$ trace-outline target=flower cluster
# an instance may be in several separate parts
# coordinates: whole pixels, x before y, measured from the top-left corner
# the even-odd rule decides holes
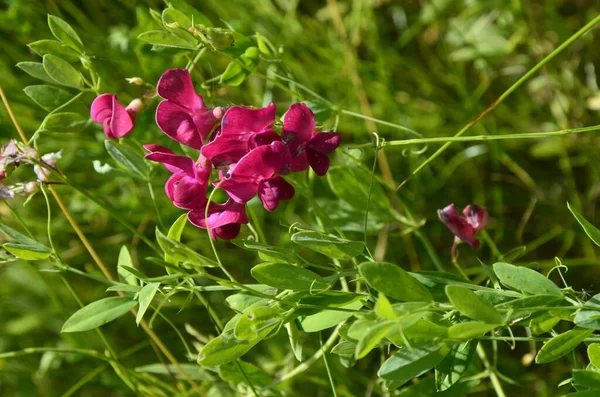
[[[211,238],[232,239],[238,235],[242,224],[249,223],[244,205],[256,195],[266,210],[273,211],[278,207],[280,200],[290,200],[295,194],[294,188],[281,176],[293,171],[303,171],[310,167],[320,176],[326,174],[330,163],[328,155],[340,145],[340,134],[315,132],[314,114],[304,103],[293,104],[283,117],[283,127],[280,135],[275,129],[276,109],[272,103],[263,108],[239,106],[209,108],[195,91],[189,72],[184,69],[170,69],[163,74],[157,85],[157,93],[162,99],[156,110],[156,122],[160,129],[173,140],[200,151],[199,158],[195,161],[190,157],[179,155],[162,146],[153,144],[144,146],[149,153],[146,158],[163,164],[172,174],[165,186],[166,193],[175,206],[189,211],[188,218],[195,226],[209,229]],[[103,111],[91,111],[116,137],[128,128],[127,110],[117,102],[115,96],[108,96],[103,99],[97,98],[98,108],[102,105]],[[230,198],[224,203],[208,202],[207,192],[214,169],[219,178],[211,182],[213,187],[224,190]]]
[[[475,238],[476,233],[482,230],[487,226],[488,220],[488,211],[483,207],[475,205],[469,205],[464,208],[462,215],[457,212],[454,204],[450,204],[437,212],[439,218],[455,236],[454,243],[452,249],[452,259],[456,258],[456,248],[458,243],[462,241],[468,244],[475,249],[479,247],[479,241]]]

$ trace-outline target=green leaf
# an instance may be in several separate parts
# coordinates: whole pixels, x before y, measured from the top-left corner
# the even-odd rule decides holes
[[[51,54],[47,54],[43,56],[43,67],[49,77],[57,83],[70,87],[79,89],[82,88],[82,80],[78,71],[69,63],[61,58]]]
[[[190,50],[194,50],[196,46],[191,40],[185,39],[173,33],[168,32],[164,31],[149,31],[140,34],[137,38],[147,43],[159,46],[166,47],[183,49]]]
[[[16,66],[28,74],[38,79],[51,83],[56,84],[57,82],[52,79],[46,72],[42,63],[36,62],[19,62]]]
[[[265,301],[265,298],[260,297],[253,295],[242,293],[237,293],[239,294],[234,294],[227,297],[225,301],[230,308],[236,312],[241,313],[245,311],[250,307],[258,302]]]
[[[232,242],[239,247],[249,250],[258,251],[259,257],[265,261],[272,262],[282,262],[290,264],[295,264],[299,262],[299,259],[292,250],[264,244],[251,240],[240,240]]]
[[[128,293],[135,294],[139,293],[141,291],[142,287],[138,285],[134,285],[118,283],[118,284],[111,285],[111,286],[106,289],[107,293],[109,291],[119,291]]]
[[[124,244],[120,250],[118,260],[117,271],[120,281],[126,283],[130,285],[139,286],[135,275],[128,271],[125,267],[129,267],[134,268],[131,256],[126,246]]]
[[[173,364],[158,363],[154,363],[134,368],[134,371],[140,373],[148,373],[169,376],[174,376],[180,379],[184,377]],[[214,379],[213,376],[196,364],[190,364],[180,363],[179,367],[183,369],[192,379],[200,381],[210,381]]]
[[[174,28],[185,30],[187,31],[192,25],[192,21],[185,14],[178,10],[174,8],[166,8],[162,14],[162,21],[164,25],[170,28]]]
[[[71,26],[67,22],[60,18],[52,15],[48,15],[48,25],[52,33],[56,38],[58,40],[65,45],[75,50],[79,53],[83,53],[85,50],[84,46],[81,40],[77,34]]]
[[[65,333],[70,332],[80,332],[94,329],[107,323],[112,321],[128,312],[137,305],[137,302],[129,297],[109,297],[94,302],[80,309],[71,316],[64,324],[61,331]]]
[[[356,345],[355,356],[357,360],[366,356],[372,349],[376,347],[379,342],[388,335],[388,333],[394,329],[398,325],[397,321],[391,320],[387,320],[379,322],[368,328]]]
[[[316,292],[324,290],[329,287],[329,283],[319,275],[307,269],[296,266],[286,264],[270,263],[266,263],[255,266],[251,271],[252,276],[261,283],[281,289],[304,290],[312,291]]]
[[[0,230],[13,239],[17,243],[23,246],[26,246],[38,251],[52,252],[52,250],[48,247],[11,228],[8,226],[0,223]]]
[[[305,104],[310,108],[313,113],[315,117],[315,121],[318,125],[322,125],[330,119],[332,115],[332,109],[331,104],[319,99],[315,99],[310,101],[304,101]]]
[[[436,389],[439,391],[444,391],[448,389],[458,382],[464,376],[470,365],[478,344],[478,340],[473,340],[454,345],[451,349],[449,353],[440,364],[436,366],[435,373]]]
[[[374,311],[377,316],[384,319],[394,319],[398,317],[394,311],[392,306],[389,301],[384,294],[380,292],[378,299],[376,303]]]
[[[17,257],[17,258],[29,261],[32,260],[39,260],[48,258],[53,252],[49,252],[45,249],[40,250],[35,247],[37,246],[29,246],[16,243],[6,243],[2,245],[5,250]]]
[[[358,311],[362,308],[363,304],[361,301],[356,301],[349,304],[339,307],[348,311],[332,310],[324,310],[315,314],[308,315],[299,317],[299,320],[302,330],[307,333],[316,332],[336,326],[353,315],[353,311]]]
[[[78,53],[66,46],[57,41],[53,40],[40,40],[29,44],[30,49],[36,53],[41,56],[48,54],[52,54],[62,58],[70,62],[76,62],[80,60]]]
[[[600,246],[600,230],[592,224],[579,212],[578,212],[576,208],[567,203],[568,208],[576,219],[579,224],[581,225],[585,232],[588,236],[596,245]]]
[[[588,328],[597,330],[600,329],[600,294],[594,296],[584,304],[582,308],[577,313],[574,319],[574,323],[578,326],[584,328]]]
[[[291,348],[295,358],[300,362],[302,361],[303,357],[303,346],[301,338],[301,334],[297,326],[295,321],[290,321],[284,325],[288,334],[288,338],[290,343]]]
[[[562,395],[562,397],[596,397],[600,395],[600,389],[596,389],[598,390],[590,390],[575,392]]]
[[[261,329],[258,333],[257,338],[250,341],[236,339],[232,333],[225,332],[218,337],[210,341],[202,350],[199,355],[198,364],[205,366],[215,366],[224,364],[236,360],[242,356],[263,339],[278,326],[278,322],[268,327]]]
[[[600,368],[600,343],[593,343],[588,346],[587,351],[590,362],[597,368]]]
[[[462,313],[470,318],[492,324],[502,324],[504,321],[502,316],[492,305],[469,289],[465,287],[454,285],[448,285],[445,290],[450,302]]]
[[[291,240],[295,243],[306,247],[329,257],[339,259],[350,259],[359,255],[364,251],[364,243],[362,242],[343,239],[335,236],[314,231],[302,231],[292,235]]]
[[[239,86],[250,74],[258,65],[260,59],[259,56],[259,51],[257,47],[251,46],[246,49],[244,53],[237,59],[231,62],[221,76],[220,81],[221,83],[228,84],[232,86]]]
[[[212,21],[209,19],[202,13],[192,6],[185,0],[168,0],[169,6],[178,10],[189,17],[192,22],[196,25],[200,24],[208,27],[213,26]]]
[[[573,369],[573,383],[579,386],[595,389],[600,389],[600,373],[596,371],[588,370],[579,370]]]
[[[151,303],[160,285],[159,281],[154,283],[150,283],[144,286],[140,292],[138,297],[139,305],[139,309],[136,318],[136,323],[139,327],[139,324],[142,320],[144,315]]]
[[[239,360],[237,363],[231,362],[219,366],[219,377],[235,386],[239,384],[251,384],[257,388],[264,388],[271,384],[272,380],[271,376],[255,365]],[[239,366],[242,366],[243,373],[240,369]]]
[[[448,328],[448,338],[451,340],[466,340],[481,336],[490,331],[498,327],[498,325],[493,324],[489,324],[481,322],[464,322],[462,323],[455,324]]]
[[[33,85],[25,88],[24,91],[34,102],[47,111],[51,111],[55,109],[70,100],[72,96],[69,92],[57,87],[46,85]]]
[[[394,264],[383,262],[366,262],[359,265],[359,271],[361,275],[369,285],[373,288],[389,297],[403,301],[431,301],[433,300],[428,290],[418,281],[407,272]]]
[[[539,351],[535,359],[536,363],[541,364],[551,362],[569,353],[589,336],[594,332],[594,330],[577,327],[573,329],[554,337],[543,345]]]
[[[146,161],[139,156],[134,151],[123,145],[113,140],[105,140],[105,146],[107,151],[112,158],[127,169],[131,171],[143,180],[148,181],[151,170],[151,167],[146,162]]]
[[[562,293],[559,287],[541,274],[534,270],[524,267],[520,267],[505,263],[500,262],[493,264],[493,268],[501,283],[510,288],[532,294],[541,294],[562,296]]]
[[[257,338],[261,330],[269,327],[280,322],[279,316],[279,312],[276,308],[267,306],[259,306],[246,311],[246,312],[241,315],[235,327],[234,332],[236,339],[244,341],[251,341]]]
[[[530,320],[528,325],[530,328],[533,335],[540,335],[550,331],[561,319],[555,316],[551,312],[546,312]]]
[[[45,131],[59,133],[78,133],[84,130],[89,124],[90,120],[77,113],[71,112],[66,112],[62,113],[51,113],[46,116],[40,128]]]
[[[196,252],[184,244],[169,238],[166,236],[157,228],[156,233],[157,240],[164,253],[170,256],[174,260],[187,264],[203,267],[219,267],[218,263]]]
[[[448,347],[429,344],[423,344],[425,345],[415,346],[411,349],[407,347],[402,348],[396,353],[385,361],[378,372],[378,376],[384,379],[404,383],[412,379],[421,375],[437,365],[442,361],[449,351]]]
[[[498,309],[513,309],[507,316],[506,323],[511,323],[520,318],[525,318],[530,319],[538,315],[541,315],[549,312],[546,310],[540,310],[535,308],[547,306],[556,306],[561,304],[564,300],[562,296],[550,295],[534,295],[499,304],[495,307]]]
[[[170,239],[176,242],[180,242],[181,237],[184,229],[187,223],[187,214],[182,214],[172,225],[169,230],[167,236]],[[179,261],[173,258],[166,253],[165,252],[164,258],[165,262],[169,263],[178,267]],[[167,266],[166,270],[169,275],[175,273],[175,269],[168,268]]]

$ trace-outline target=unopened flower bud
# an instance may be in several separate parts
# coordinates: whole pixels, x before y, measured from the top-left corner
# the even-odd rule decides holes
[[[233,34],[228,30],[220,28],[206,28],[204,32],[209,43],[214,49],[219,50],[223,50],[228,48],[232,46],[235,40]]]
[[[22,189],[22,193],[20,194],[26,195],[30,195],[36,192],[38,188],[38,186],[37,182],[31,181],[24,184],[23,183]]]
[[[138,115],[140,111],[143,106],[143,103],[141,99],[137,98],[130,102],[130,104],[126,107],[126,111],[128,112],[134,122],[136,120]]]
[[[57,161],[62,157],[62,149],[61,151],[52,153],[48,153],[42,156],[41,161],[46,165],[55,169]],[[51,174],[51,171],[44,167],[36,164],[34,167],[34,171],[37,176],[39,181],[47,182]]]
[[[213,116],[217,119],[221,119],[223,116],[225,112],[225,110],[224,108],[219,106],[219,107],[214,108],[212,112]]]
[[[130,78],[126,78],[126,80],[129,82],[127,83],[134,84],[140,86],[142,86],[146,84],[146,83],[142,78],[138,77],[134,77]]]

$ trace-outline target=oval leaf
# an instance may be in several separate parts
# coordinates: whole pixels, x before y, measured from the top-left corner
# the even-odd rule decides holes
[[[43,56],[43,67],[49,77],[56,82],[60,84],[78,89],[82,87],[82,80],[80,75],[76,69],[69,63],[61,58],[51,54],[47,54]]]
[[[544,344],[538,353],[534,361],[539,364],[551,362],[569,353],[589,336],[593,333],[594,330],[577,327],[571,330],[554,337]]]
[[[332,258],[341,259],[350,259],[359,255],[364,251],[364,243],[362,242],[347,240],[335,236],[313,231],[303,231],[294,234],[291,239],[295,243],[303,246]]]
[[[567,204],[568,208],[581,226],[590,239],[597,245],[600,246],[600,230],[591,223],[576,209],[568,203]]]
[[[89,119],[87,119],[78,113],[68,112],[62,113],[51,113],[46,117],[41,126],[44,131],[60,133],[77,133],[83,131],[89,123]]]
[[[159,46],[191,50],[195,49],[195,44],[190,41],[172,33],[164,31],[149,31],[140,34],[137,38],[147,43]]]
[[[274,263],[268,263],[255,266],[251,271],[252,276],[261,283],[281,289],[303,290],[314,291],[321,291],[329,288],[329,283],[319,275],[307,269],[291,265]]]
[[[41,56],[48,54],[52,54],[60,57],[70,62],[75,62],[79,61],[79,55],[73,50],[57,41],[53,40],[39,40],[28,45],[34,52]]]
[[[146,162],[146,161],[139,156],[132,150],[121,144],[111,140],[105,140],[105,146],[107,151],[112,158],[120,164],[131,171],[144,180],[148,180],[150,174],[151,168]]]
[[[431,301],[433,300],[428,290],[418,281],[407,272],[394,264],[383,262],[364,262],[359,267],[359,271],[361,275],[369,285],[373,288],[389,297],[403,301]]]
[[[450,302],[462,313],[470,318],[492,324],[503,324],[503,317],[492,305],[469,289],[465,287],[454,285],[448,285],[445,289]]]
[[[16,66],[31,76],[44,81],[51,83],[56,84],[57,82],[51,78],[45,70],[43,64],[38,62],[19,62]]]
[[[24,91],[34,102],[47,111],[51,111],[70,100],[73,97],[70,93],[58,87],[46,85],[33,85],[25,88]]]
[[[61,332],[81,332],[93,329],[112,321],[126,313],[137,305],[137,302],[129,297],[109,297],[94,302],[80,309],[71,316],[65,323],[62,328]]]
[[[139,304],[139,308],[138,312],[136,316],[136,322],[138,326],[151,303],[161,283],[155,282],[157,283],[150,283],[144,286],[140,292],[138,298]]]
[[[600,343],[594,343],[589,345],[587,351],[590,362],[597,368],[600,368]]]
[[[501,283],[513,289],[532,294],[541,294],[562,296],[562,293],[559,287],[546,277],[534,270],[524,267],[520,267],[505,263],[500,262],[493,265],[493,269]]]
[[[450,350],[446,347],[439,346],[435,345],[427,344],[425,345],[415,346],[411,349],[407,347],[402,348],[395,354],[385,361],[379,370],[378,375],[384,379],[403,383],[419,376],[439,364]]]
[[[478,344],[478,340],[473,340],[454,345],[451,349],[449,354],[444,359],[435,369],[435,373],[436,389],[439,391],[444,391],[456,384],[463,376],[469,367],[472,360]]]
[[[48,15],[48,25],[52,33],[56,38],[58,40],[65,45],[75,50],[80,53],[84,53],[84,48],[83,44],[81,40],[75,31],[67,22],[60,18],[56,16],[52,15]]]

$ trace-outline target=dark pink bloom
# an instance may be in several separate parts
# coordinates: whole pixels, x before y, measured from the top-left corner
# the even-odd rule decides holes
[[[459,214],[456,209],[454,204],[450,204],[443,209],[438,211],[438,217],[456,237],[468,244],[473,248],[478,248],[480,242],[476,239],[475,234],[486,227],[488,220],[488,215],[487,210],[483,207],[473,205],[469,205],[463,209],[463,215]],[[452,250],[453,256],[455,256],[456,240]]]
[[[196,149],[200,149],[207,138],[218,122],[222,112],[221,108],[210,109],[206,107],[201,96],[195,92],[189,71],[185,69],[169,69],[161,77],[157,86],[157,93],[164,99],[158,106],[156,112],[156,123],[163,132],[176,141]]]
[[[236,237],[239,233],[241,228],[241,224],[248,224],[248,219],[245,210],[245,205],[237,203],[233,200],[229,200],[224,204],[210,203],[208,211],[208,222],[205,213],[205,209],[192,210],[188,215],[189,221],[196,226],[204,229],[209,228],[210,235],[213,240],[220,238],[226,240],[230,240]]]
[[[219,187],[226,191],[233,200],[242,204],[248,202],[258,193],[265,209],[271,211],[278,207],[279,200],[288,200],[294,196],[294,188],[282,178],[274,174],[278,171],[287,168],[292,160],[289,150],[283,143],[276,141],[268,145],[260,146],[252,150],[231,167],[229,172],[224,181],[220,183]]]
[[[180,208],[190,210],[199,209],[203,211],[207,203],[206,193],[211,170],[210,162],[206,161],[201,155],[197,162],[186,156],[177,155],[168,149],[159,145],[144,145],[145,149],[151,152],[144,157],[147,159],[161,163],[173,174],[165,184],[165,190],[167,195],[174,205]]]
[[[105,134],[110,139],[122,138],[131,132],[134,128],[136,116],[140,109],[142,103],[139,99],[134,101],[126,108],[118,101],[115,95],[111,94],[102,94],[95,99],[91,105],[90,114],[93,121],[103,125]]]
[[[209,159],[217,166],[227,165],[237,162],[251,150],[262,145],[267,145],[275,141],[280,140],[280,136],[271,128],[275,120],[276,112],[275,104],[271,103],[267,107],[255,109],[241,106],[233,106],[226,111],[223,117],[220,129],[214,140],[206,145],[202,149],[202,154]]]
[[[315,120],[313,112],[304,103],[297,103],[291,105],[289,109],[284,116],[282,138],[289,148],[293,158],[291,166],[292,171],[301,171],[306,170],[309,166],[314,170],[317,175],[322,176],[326,174],[330,164],[328,155],[336,149],[341,143],[341,136],[337,133],[329,133],[315,132]]]

